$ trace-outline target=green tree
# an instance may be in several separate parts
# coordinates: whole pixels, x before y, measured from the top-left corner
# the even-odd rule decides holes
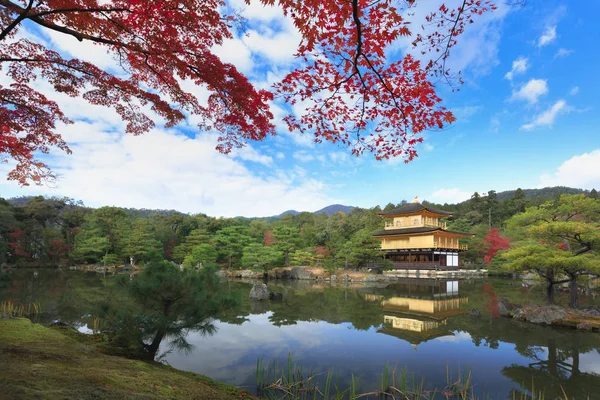
[[[86,263],[99,261],[105,254],[110,253],[110,244],[108,238],[102,235],[96,230],[90,230],[84,229],[75,236],[75,241],[73,251],[69,254],[73,261],[80,262],[86,262]]]
[[[600,272],[600,200],[578,195],[561,195],[557,200],[547,202],[537,207],[528,207],[524,213],[513,216],[507,224],[512,236],[522,241],[502,256],[509,261],[507,267],[518,270],[530,269],[536,271],[547,283],[547,301],[553,303],[554,285],[564,282],[570,282],[570,296],[569,305],[574,308],[578,306],[577,280],[580,276]]]
[[[192,251],[196,247],[202,244],[209,244],[211,237],[205,229],[199,228],[201,229],[195,229],[190,232],[188,236],[186,236],[183,242],[175,247],[173,251],[173,260],[177,262],[182,262]]]
[[[241,259],[241,265],[245,268],[263,271],[265,272],[274,267],[281,258],[282,253],[276,249],[270,246],[265,246],[259,243],[252,243],[243,248],[243,255]]]
[[[162,260],[163,258],[161,243],[154,237],[150,223],[144,219],[137,219],[129,235],[125,240],[125,246],[123,250],[123,255],[134,259],[134,262],[154,260]]]
[[[248,234],[248,229],[243,226],[232,226],[230,227],[224,228],[217,232],[214,239],[219,253],[227,259],[228,264],[228,268],[232,268],[234,259],[240,260],[244,247],[245,247],[254,241]]]
[[[524,212],[527,204],[525,192],[520,188],[518,188],[512,198],[513,208],[514,206],[514,211],[517,213]]]
[[[282,225],[275,228],[273,232],[273,237],[274,241],[272,245],[275,248],[283,252],[284,256],[284,265],[289,267],[290,263],[290,253],[294,252],[298,248],[300,244],[300,234],[298,229],[292,226],[286,225]]]
[[[118,266],[122,261],[122,257],[119,256],[115,254],[110,254],[106,253],[102,258],[102,262],[104,266]]]
[[[257,219],[250,222],[249,229],[249,235],[255,240],[260,243],[264,242],[264,236],[265,232],[269,230],[269,225],[266,221]]]
[[[598,194],[596,190],[596,189],[593,188],[590,192],[588,196],[589,197],[595,199],[599,198],[598,197]]]
[[[295,251],[292,257],[292,264],[298,266],[314,266],[317,261],[317,255],[315,251],[311,248],[307,248],[305,249],[300,249]]]
[[[190,254],[186,256],[183,262],[184,266],[189,267],[195,267],[201,264],[203,267],[208,266],[216,265],[217,257],[218,256],[217,251],[212,245],[206,244],[200,244],[193,248]]]
[[[123,255],[123,250],[126,244],[126,239],[129,235],[131,231],[131,219],[127,213],[122,209],[115,207],[102,207],[94,210],[90,215],[86,217],[85,227],[96,232],[107,239],[109,244],[109,253]]]
[[[350,250],[349,259],[352,264],[357,268],[365,267],[369,263],[373,262],[381,258],[381,241],[373,236],[370,231],[366,229],[363,229],[354,234],[350,242]]]

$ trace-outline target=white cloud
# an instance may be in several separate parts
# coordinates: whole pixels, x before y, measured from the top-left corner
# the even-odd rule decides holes
[[[596,149],[590,152],[575,156],[562,163],[555,172],[540,176],[540,183],[538,187],[559,186],[566,186],[587,189],[595,188],[600,190],[600,149]]]
[[[241,15],[246,18],[266,22],[285,18],[284,17],[283,12],[281,8],[273,6],[267,6],[262,4],[261,2],[255,1],[250,2],[250,4],[246,4],[245,0],[229,0],[228,3],[238,10],[241,10]]]
[[[272,157],[265,155],[261,154],[249,145],[238,149],[233,150],[231,156],[239,158],[246,161],[250,161],[262,164],[266,166],[272,166],[273,162]]]
[[[474,115],[478,112],[483,109],[483,106],[476,105],[478,106],[471,106],[455,107],[451,109],[452,112],[456,118],[458,122],[466,122]]]
[[[14,182],[0,182],[0,191],[4,196],[34,194],[63,195],[82,200],[89,206],[113,205],[126,207],[176,209],[185,212],[202,212],[216,216],[270,216],[289,209],[318,209],[337,201],[325,194],[327,188],[323,183],[309,177],[300,169],[289,171],[274,171],[258,176],[233,157],[219,154],[215,149],[217,143],[214,135],[199,135],[194,139],[171,131],[167,132],[159,129],[138,137],[100,131],[101,125],[78,122],[72,126],[69,135],[72,145],[73,154],[69,156],[62,154],[52,155],[50,165],[59,176],[56,188],[38,187],[19,188]],[[265,161],[262,156],[243,151],[234,157]],[[11,166],[5,164],[0,166],[0,174],[6,175]],[[103,133],[108,137],[105,141],[101,140]]]
[[[562,48],[560,48],[556,53],[554,57],[555,58],[559,58],[566,57],[574,52],[573,50]]]
[[[285,18],[283,25],[284,30],[276,31],[266,28],[261,32],[254,30],[249,30],[242,39],[245,45],[256,54],[259,54],[273,63],[279,64],[286,63],[292,63],[295,59],[294,55],[297,51],[298,46],[301,40],[301,36],[299,32],[294,26],[292,22]]]
[[[529,67],[528,58],[526,58],[521,56],[512,62],[512,66],[511,71],[510,71],[505,74],[505,79],[512,80],[515,75],[520,74],[526,72]]]
[[[566,113],[570,111],[570,107],[567,105],[566,100],[560,99],[548,109],[535,117],[531,123],[525,124],[520,129],[530,130],[540,126],[552,126],[557,116],[560,114]]]
[[[277,152],[276,154],[276,158],[282,160],[280,159],[284,159],[285,158],[285,154],[282,152]]]
[[[556,31],[556,25],[552,25],[554,26],[547,26],[544,32],[538,41],[538,47],[542,47],[550,44],[555,41],[555,40],[557,36]]]
[[[466,200],[471,198],[472,192],[468,192],[461,190],[457,188],[449,188],[451,189],[442,188],[432,193],[429,200],[433,202],[440,203],[458,203]]]
[[[574,95],[578,94],[580,90],[579,86],[576,86],[572,88],[569,93],[570,95]]]
[[[500,127],[501,123],[499,117],[497,116],[495,116],[491,118],[490,122],[490,126],[489,130],[492,132],[496,133],[499,132]]]
[[[434,150],[434,146],[428,143],[425,143],[424,145],[423,143],[423,147],[425,151],[430,152]]]
[[[536,103],[541,96],[548,93],[547,81],[542,79],[531,79],[525,84],[517,91],[513,91],[511,99],[514,100],[524,100],[532,104]]]
[[[241,73],[247,74],[251,72],[254,66],[251,52],[242,40],[233,38],[235,39],[227,39],[223,41],[222,45],[213,47],[212,50],[223,62],[233,64]]]
[[[302,151],[297,151],[293,154],[293,158],[294,158],[302,162],[309,162],[314,160],[315,158],[313,155],[305,151],[301,150]]]
[[[329,158],[334,162],[339,163],[343,163],[349,161],[350,157],[349,153],[343,152],[330,152],[329,154]]]

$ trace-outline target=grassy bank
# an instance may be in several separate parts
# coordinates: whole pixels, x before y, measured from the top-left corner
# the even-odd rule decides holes
[[[240,399],[252,399],[249,393],[229,385],[219,383],[201,375],[180,371],[165,365],[126,359],[105,354],[97,338],[84,335],[66,328],[44,326],[32,323],[27,319],[0,319],[0,364],[3,370],[0,375],[1,399],[61,399],[82,398],[105,399],[201,399],[222,400],[235,398]]]

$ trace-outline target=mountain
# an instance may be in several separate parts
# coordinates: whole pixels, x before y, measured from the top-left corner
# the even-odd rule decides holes
[[[587,193],[588,191],[581,189],[574,188],[562,186],[556,186],[554,187],[547,187],[539,189],[523,189],[526,199],[535,201],[538,200],[550,200],[561,194],[576,194]],[[497,193],[497,199],[501,201],[502,200],[513,197],[516,191],[517,190],[510,190]]]
[[[325,207],[317,211],[313,212],[313,214],[325,214],[330,216],[336,213],[341,212],[348,214],[350,214],[356,207],[338,204],[334,204]],[[297,215],[301,213],[301,212],[294,210],[288,210],[278,215],[269,218],[278,219],[285,215]]]
[[[344,214],[349,214],[356,208],[353,206],[347,206],[339,204],[334,204],[325,207],[313,213],[316,214],[320,214],[324,213],[330,216],[339,212],[346,213]]]

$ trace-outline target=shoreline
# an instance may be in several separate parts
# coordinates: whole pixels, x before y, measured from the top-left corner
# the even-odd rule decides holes
[[[222,400],[234,398],[245,400],[258,399],[243,389],[216,381],[206,376],[177,369],[160,363],[137,360],[109,354],[103,343],[102,338],[97,335],[86,335],[65,327],[36,324],[25,318],[0,318],[0,363],[3,367],[3,371],[0,375],[0,385],[3,389],[1,398],[14,399],[42,398],[47,399],[80,398],[111,399],[147,399],[152,398]]]

